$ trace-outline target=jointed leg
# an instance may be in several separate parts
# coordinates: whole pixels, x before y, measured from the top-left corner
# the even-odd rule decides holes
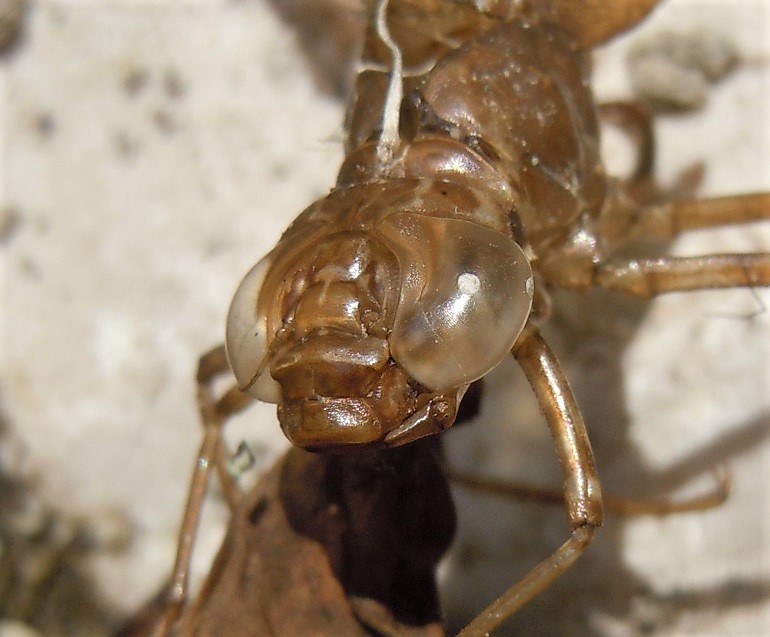
[[[754,193],[702,199],[686,199],[669,201],[658,205],[631,207],[621,205],[610,206],[599,221],[599,227],[604,239],[614,244],[622,245],[636,239],[671,239],[686,231],[700,229],[770,220],[770,193]]]
[[[752,193],[754,194],[735,195],[705,199],[689,199],[671,202],[643,209],[637,221],[638,236],[672,238],[684,231],[728,225],[770,220],[770,193]]]
[[[542,337],[537,332],[525,332],[512,351],[534,390],[551,431],[564,475],[564,498],[567,504],[569,522],[572,529],[571,537],[548,558],[537,566],[520,581],[489,606],[460,633],[457,637],[483,637],[549,585],[573,564],[593,538],[595,528],[602,524],[602,498],[589,441],[577,404],[567,381],[555,357]]]
[[[593,261],[579,264],[555,260],[543,264],[543,274],[549,284],[558,287],[581,289],[593,286],[648,297],[674,292],[745,287],[770,287],[770,251],[744,254],[718,254],[688,257],[637,258],[633,259],[610,257],[605,259],[600,252]],[[770,220],[770,192],[747,195],[700,200],[687,200],[643,208],[618,197],[597,222],[597,234],[604,251],[609,253],[641,236],[650,239],[671,238],[684,231],[740,223]]]
[[[602,494],[603,506],[605,513],[629,517],[640,516],[660,516],[711,509],[724,503],[729,495],[730,487],[729,474],[725,471],[715,472],[716,485],[712,490],[704,494],[684,499],[657,498],[653,499],[644,499],[620,497],[606,492]],[[472,474],[457,471],[450,468],[446,471],[452,483],[464,488],[474,490],[487,495],[534,501],[545,504],[564,505],[564,493],[558,490],[482,477]]]
[[[231,507],[236,506],[241,494],[232,477],[226,470],[224,461],[225,451],[221,442],[222,425],[228,416],[244,408],[251,401],[236,389],[229,390],[219,400],[214,396],[212,384],[215,378],[228,369],[223,345],[202,356],[199,362],[197,377],[198,389],[197,399],[199,411],[204,430],[204,435],[197,456],[178,539],[177,553],[167,592],[166,610],[152,633],[159,637],[164,637],[169,634],[181,611],[188,596],[190,564],[204,498],[207,490],[210,469],[212,464],[216,464],[226,497]]]
[[[205,417],[203,405],[211,403],[214,413],[221,421],[241,411],[253,402],[252,398],[242,392],[234,385],[230,388],[218,399],[213,394],[213,383],[217,377],[223,374],[231,375],[225,352],[224,346],[220,345],[203,355],[199,361],[198,370],[196,377],[198,388],[198,402],[205,431],[208,422]],[[235,510],[240,501],[241,492],[236,482],[227,467],[228,452],[220,437],[215,450],[214,463],[225,497],[231,510]]]
[[[742,287],[759,287],[770,286],[770,253],[754,253],[750,254],[724,254],[695,257],[666,257],[654,259],[612,260],[600,263],[595,270],[592,283],[605,289],[616,290],[647,298],[669,292]]]
[[[639,191],[649,190],[653,188],[653,169],[655,150],[655,141],[651,115],[649,111],[638,103],[629,101],[603,103],[598,106],[600,121],[613,124],[623,130],[636,146],[637,154],[636,164],[628,177],[624,179],[623,184],[624,189],[629,192],[633,199],[638,200],[635,194]]]

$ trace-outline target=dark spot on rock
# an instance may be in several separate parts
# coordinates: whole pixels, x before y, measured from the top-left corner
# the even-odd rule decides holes
[[[283,162],[276,162],[271,165],[270,170],[271,175],[277,180],[282,181],[289,177],[291,173],[290,166]]]
[[[114,142],[118,155],[124,158],[131,158],[138,154],[141,147],[139,141],[133,136],[125,131],[117,131],[114,136]]]
[[[166,134],[172,134],[178,130],[178,124],[173,115],[169,111],[161,109],[156,111],[153,115],[153,121],[160,131]]]
[[[8,242],[17,232],[21,224],[21,217],[18,211],[15,208],[10,207],[0,210],[0,243]]]
[[[141,93],[146,87],[149,81],[149,74],[146,69],[134,68],[128,71],[124,77],[123,82],[123,88],[129,97],[135,97]]]
[[[187,85],[179,73],[174,68],[170,68],[165,71],[163,78],[163,86],[166,93],[170,98],[176,99],[185,95],[187,91]]]
[[[45,140],[51,137],[56,128],[56,122],[52,114],[47,112],[42,112],[35,116],[33,120],[33,127],[41,139]]]
[[[28,4],[27,0],[4,0],[0,6],[0,53],[5,53],[13,49],[15,45],[19,43],[23,28],[23,24]]]
[[[42,279],[42,272],[38,264],[33,259],[26,255],[25,255],[20,258],[18,264],[19,270],[22,276],[26,278],[38,281]]]

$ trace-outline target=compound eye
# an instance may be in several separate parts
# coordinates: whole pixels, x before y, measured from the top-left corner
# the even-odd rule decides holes
[[[270,268],[272,259],[268,256],[259,261],[247,274],[240,284],[235,294],[228,313],[225,344],[228,360],[241,390],[264,402],[278,403],[280,399],[280,388],[270,375],[267,362],[269,344],[273,335],[268,334],[268,323],[267,316],[259,310],[259,298],[266,275]]]
[[[446,391],[477,380],[490,371],[507,355],[524,326],[531,310],[533,287],[531,266],[521,247],[508,236],[485,226],[468,221],[433,217],[412,213],[397,213],[386,218],[378,227],[397,256],[401,267],[401,293],[390,341],[392,356],[415,380],[433,391]]]

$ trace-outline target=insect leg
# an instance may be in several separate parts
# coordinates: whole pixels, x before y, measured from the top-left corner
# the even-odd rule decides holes
[[[558,287],[582,289],[592,286],[619,291],[647,298],[669,292],[746,287],[770,287],[770,252],[751,253],[719,254],[684,257],[636,258],[603,257],[600,252],[592,262],[566,263],[554,261],[543,274],[548,283]],[[706,199],[687,199],[643,208],[619,196],[608,206],[596,222],[597,242],[609,253],[638,239],[670,239],[686,231],[733,224],[766,221],[770,220],[770,192]]]
[[[231,372],[228,364],[224,346],[220,345],[200,357],[196,378],[198,387],[198,394],[199,406],[202,401],[215,403],[214,409],[219,418],[223,420],[241,411],[253,402],[253,398],[240,391],[236,385],[231,386],[218,400],[213,395],[213,384],[218,376],[225,374],[230,376]],[[214,457],[214,463],[225,497],[231,510],[235,510],[240,501],[241,492],[236,482],[227,467],[228,453],[220,437],[217,444]],[[202,421],[206,427],[206,421],[204,417]]]
[[[228,416],[244,408],[250,401],[237,388],[229,390],[218,400],[214,393],[213,385],[215,378],[228,369],[224,346],[219,346],[200,357],[196,378],[198,387],[197,401],[204,434],[196,459],[178,539],[176,558],[166,594],[166,610],[152,633],[162,637],[168,634],[179,616],[188,596],[191,558],[212,464],[216,465],[229,505],[234,508],[240,500],[240,492],[232,477],[226,470],[221,435],[222,426]]]
[[[712,490],[704,494],[684,499],[661,498],[649,499],[627,498],[603,491],[603,512],[626,517],[645,516],[659,516],[712,509],[724,503],[729,495],[730,487],[729,474],[725,471],[715,472],[716,485]],[[447,474],[452,483],[466,489],[477,491],[486,495],[523,500],[533,501],[549,505],[564,505],[565,500],[563,491],[533,485],[509,482],[482,477],[448,468]]]
[[[648,259],[611,260],[597,264],[593,279],[594,284],[605,289],[616,290],[647,298],[670,292],[725,288],[770,286],[770,253],[755,253],[751,254],[722,254],[693,257],[668,257]]]
[[[686,199],[645,207],[630,211],[621,207],[610,207],[600,221],[601,233],[611,242],[621,244],[637,238],[656,239],[670,239],[685,231],[770,220],[770,192],[757,193],[701,199]],[[622,225],[622,233],[612,232],[611,227]]]
[[[652,182],[655,150],[655,139],[650,111],[638,103],[629,101],[619,101],[603,103],[598,106],[599,115],[602,122],[613,124],[621,129],[633,142],[636,147],[637,154],[636,163],[630,174],[624,181],[624,189],[635,189],[644,187]]]
[[[480,637],[488,633],[549,585],[573,564],[593,538],[595,528],[602,524],[602,496],[591,449],[581,414],[567,380],[554,355],[543,338],[537,332],[527,331],[514,348],[513,353],[526,375],[536,395],[552,434],[564,475],[564,494],[572,533],[569,539],[549,557],[534,568],[521,580],[488,607],[463,630],[458,637]]]

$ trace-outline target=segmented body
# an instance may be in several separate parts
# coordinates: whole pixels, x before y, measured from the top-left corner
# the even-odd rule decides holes
[[[353,612],[359,623],[387,635],[397,609],[395,600],[373,597],[363,606],[345,578],[350,566],[371,557],[371,546],[361,553],[360,537],[399,534],[399,508],[380,508],[359,489],[373,466],[384,466],[406,484],[421,509],[433,490],[446,505],[446,485],[439,479],[422,492],[413,457],[405,464],[386,451],[442,431],[453,424],[465,392],[511,352],[527,376],[554,439],[564,478],[564,495],[571,532],[566,542],[463,629],[462,637],[485,635],[565,572],[588,545],[602,520],[602,496],[579,406],[555,357],[539,332],[549,289],[599,287],[647,296],[677,291],[770,284],[770,255],[765,253],[637,260],[614,256],[617,249],[636,236],[669,237],[684,230],[768,218],[767,194],[647,206],[633,199],[626,184],[606,177],[599,155],[597,114],[588,82],[588,48],[640,20],[655,2],[612,3],[584,13],[572,3],[442,2],[404,0],[376,4],[348,114],[347,154],[333,189],[294,220],[275,248],[246,275],[233,300],[227,324],[227,357],[242,392],[277,405],[282,429],[291,442],[304,450],[360,454],[356,460],[336,465],[333,460],[318,461],[318,472],[344,472],[355,488],[341,497],[330,482],[314,485],[300,503],[334,518],[320,529],[291,523],[292,493],[301,486],[289,480],[268,508],[289,519],[288,536],[308,534],[327,549],[348,602],[337,600],[331,614]],[[222,594],[233,549],[227,542],[201,602],[204,606]],[[227,394],[215,407],[202,400],[203,421],[211,428],[242,405]],[[431,569],[449,538],[433,529],[428,543]],[[723,497],[718,494],[694,505],[647,507],[647,512],[702,509]],[[265,506],[245,514],[254,527],[234,534],[264,533],[259,524]],[[184,582],[185,551],[183,534],[174,581]],[[394,550],[377,557],[389,568],[400,553]],[[201,459],[215,453],[215,443],[203,441]],[[436,516],[451,526],[451,507],[443,507]],[[369,485],[373,496],[389,492],[376,480]],[[188,512],[201,501],[194,481]],[[192,614],[185,625],[196,627],[207,621]],[[426,465],[435,461],[435,449],[427,446]],[[209,373],[198,376],[207,388]],[[435,621],[433,598],[428,616]]]
[[[564,229],[575,226],[581,214],[599,215],[606,187],[598,151],[598,129],[594,104],[588,82],[589,65],[587,55],[564,30],[542,21],[534,14],[505,18],[489,16],[453,3],[429,3],[420,11],[414,2],[395,4],[389,23],[397,45],[403,51],[406,74],[402,112],[403,147],[402,175],[462,183],[494,200],[471,205],[462,200],[455,202],[458,216],[509,234],[532,250],[541,262],[546,261],[550,247],[565,243]],[[348,122],[347,158],[337,183],[343,186],[373,178],[377,169],[372,153],[381,125],[388,79],[388,54],[371,26],[362,64],[386,70],[363,70],[357,77]]]
[[[372,20],[348,115],[347,156],[332,192],[299,215],[275,248],[248,276],[233,302],[228,325],[228,355],[241,387],[261,399],[278,403],[283,430],[294,443],[309,448],[369,443],[400,444],[450,426],[465,388],[491,370],[509,352],[529,317],[534,289],[533,266],[546,283],[588,286],[602,245],[594,227],[601,223],[609,186],[599,157],[597,116],[588,82],[588,59],[569,32],[542,20],[534,10],[511,9],[503,14],[478,12],[473,6],[445,2],[393,2],[386,21],[403,59],[404,75],[398,141],[386,166],[380,154],[393,56]]]

